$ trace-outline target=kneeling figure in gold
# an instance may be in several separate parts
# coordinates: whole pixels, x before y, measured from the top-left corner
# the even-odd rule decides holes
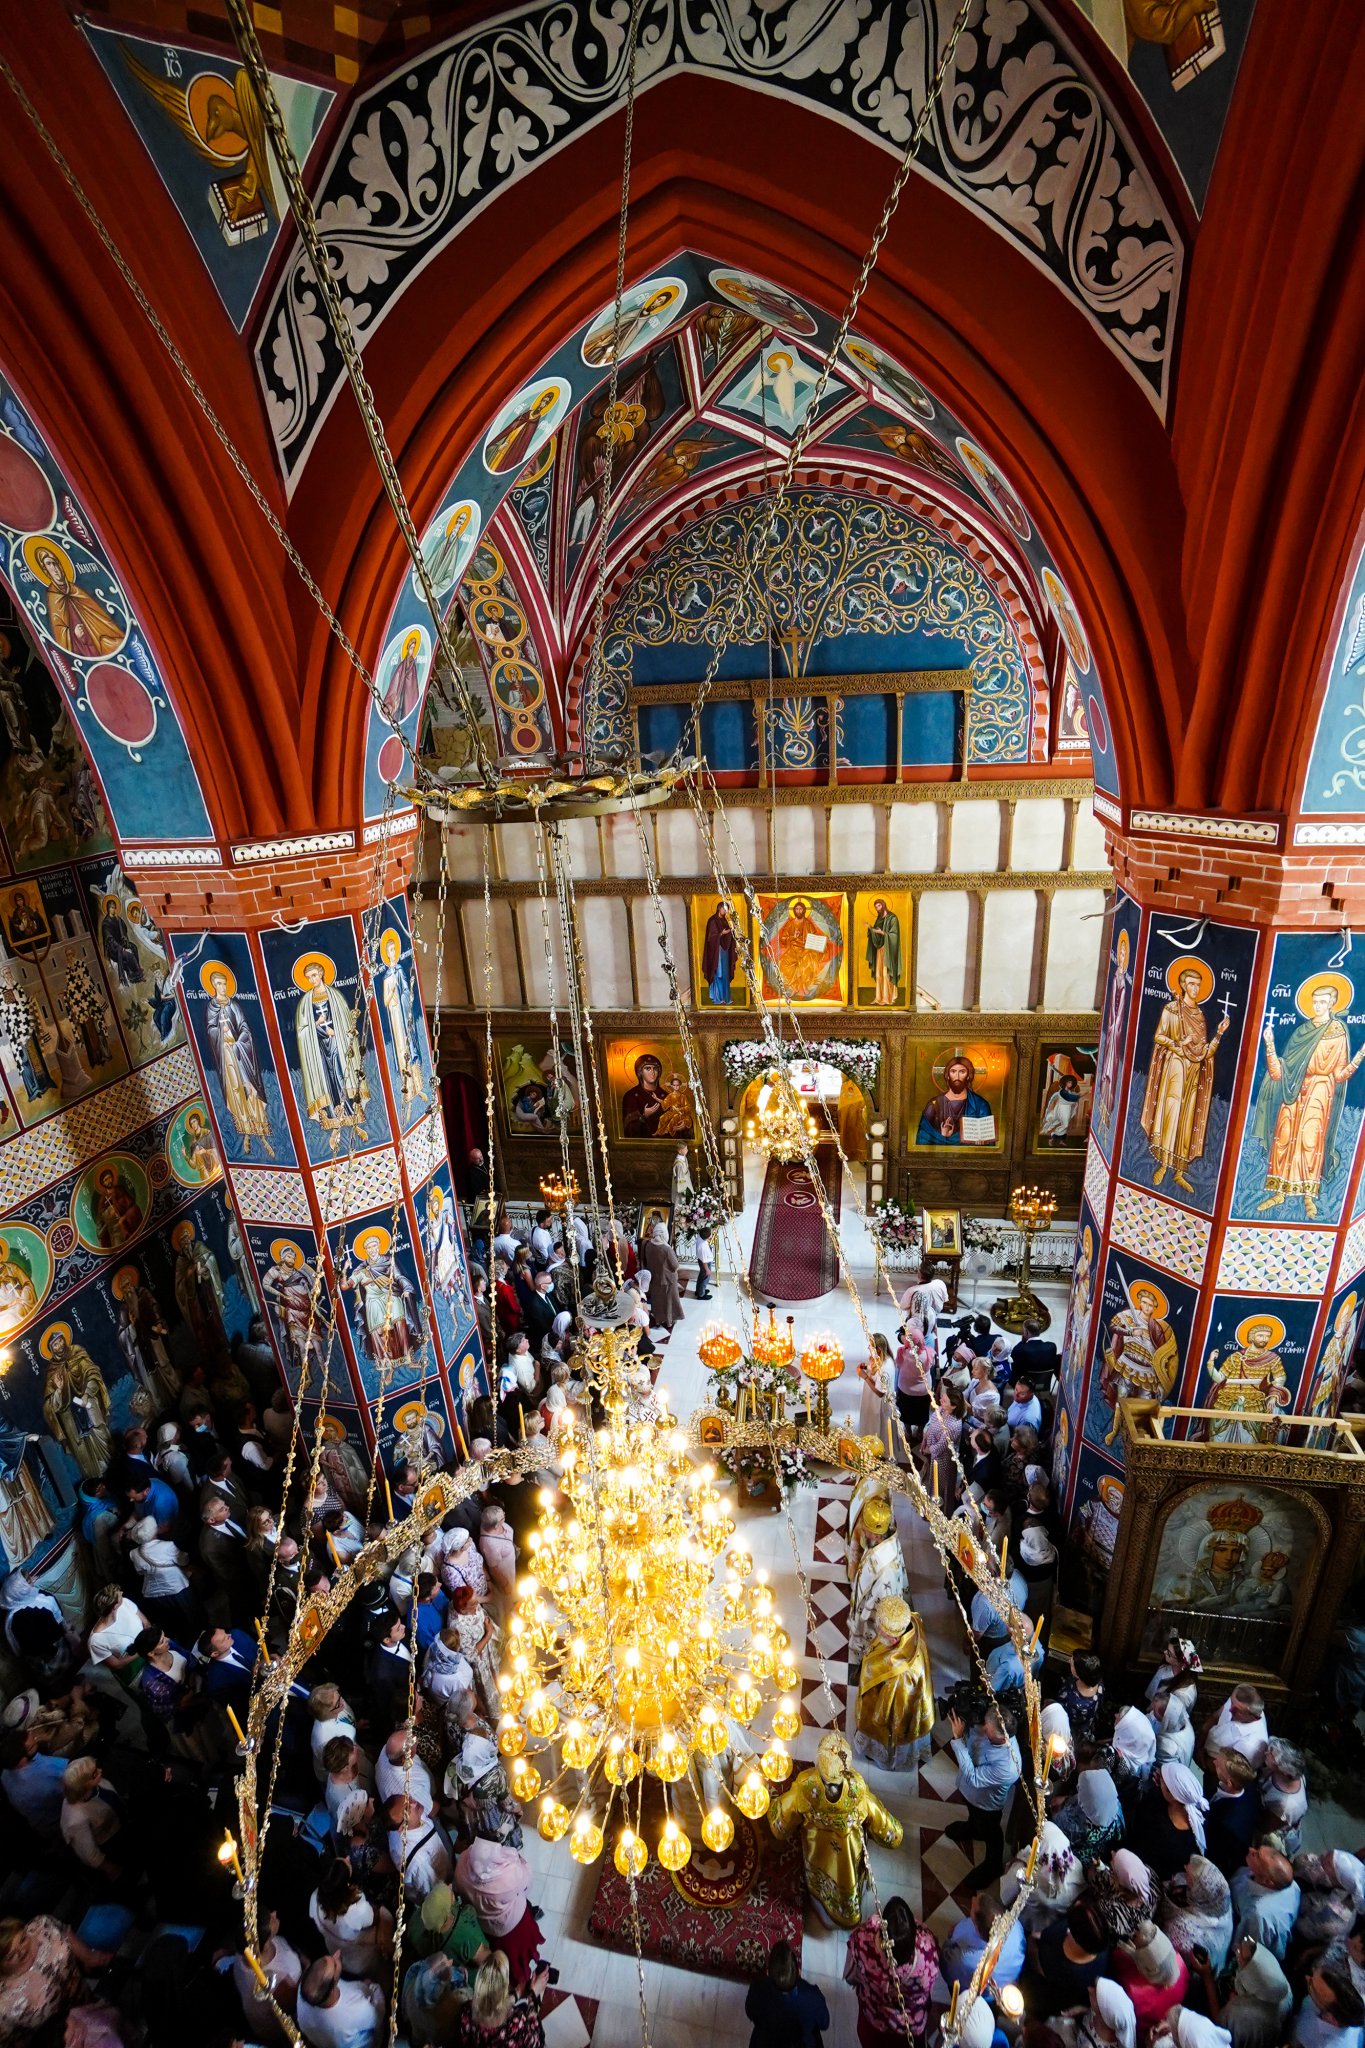
[[[815,1766],[800,1773],[787,1791],[774,1800],[769,1809],[770,1830],[779,1841],[801,1832],[805,1879],[810,1896],[828,1923],[848,1928],[861,1924],[866,1870],[866,1834],[889,1847],[900,1846],[904,1829],[871,1792],[854,1766],[849,1744],[843,1736],[832,1733],[820,1740]]]

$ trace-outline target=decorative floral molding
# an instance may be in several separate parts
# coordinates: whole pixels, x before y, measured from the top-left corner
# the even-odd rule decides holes
[[[1077,62],[1040,0],[987,0],[983,21],[963,32],[915,166],[982,216],[1072,299],[1164,413],[1185,250],[1182,230],[1114,112]],[[318,217],[361,341],[371,335],[419,272],[487,201],[613,111],[624,97],[626,10],[591,0],[546,0],[444,41],[355,100],[315,197]],[[854,0],[645,0],[639,34],[638,82],[641,90],[681,71],[719,77],[814,108],[899,158],[941,58],[958,0],[913,7]],[[254,353],[282,468],[292,484],[344,376],[307,259],[296,249],[264,314]]]

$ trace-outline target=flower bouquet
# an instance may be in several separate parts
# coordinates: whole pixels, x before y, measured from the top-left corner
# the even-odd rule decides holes
[[[700,1236],[710,1240],[730,1219],[730,1206],[724,1191],[713,1186],[685,1191],[678,1200],[675,1212],[675,1222],[680,1233],[688,1237]]]
[[[869,1228],[884,1255],[912,1255],[918,1252],[922,1244],[923,1230],[921,1217],[913,1211],[903,1208],[893,1197],[887,1197],[875,1205],[869,1216]]]

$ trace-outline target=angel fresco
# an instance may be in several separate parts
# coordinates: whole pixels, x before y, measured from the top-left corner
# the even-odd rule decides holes
[[[388,1023],[395,1064],[399,1073],[402,1108],[428,1099],[423,1077],[424,1065],[418,1026],[415,1020],[414,994],[411,976],[403,957],[402,941],[398,930],[390,928],[382,933],[379,951],[385,967],[379,983],[380,1000]]]
[[[211,167],[229,172],[209,185],[209,204],[225,242],[231,246],[255,238],[279,217],[270,177],[270,149],[257,92],[245,68],[236,69],[231,85],[215,71],[203,70],[186,85],[150,70],[123,44],[123,60],[140,89],[164,112],[190,147]]]

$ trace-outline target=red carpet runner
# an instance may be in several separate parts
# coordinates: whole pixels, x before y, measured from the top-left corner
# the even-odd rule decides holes
[[[813,1300],[830,1291],[838,1283],[838,1260],[807,1168],[801,1160],[786,1163],[770,1160],[763,1189],[750,1266],[751,1283],[757,1292],[780,1303]],[[837,1220],[840,1213],[842,1170],[837,1152],[831,1143],[817,1146],[816,1159],[832,1213]]]

